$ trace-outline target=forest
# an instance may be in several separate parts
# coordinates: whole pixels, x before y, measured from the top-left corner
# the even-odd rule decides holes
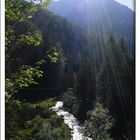
[[[50,0],[43,1],[41,0],[5,0],[6,7],[5,12],[5,82],[5,109],[6,107],[5,115],[6,119],[5,124],[6,140],[72,140],[71,129],[64,121],[61,116],[59,116],[53,111],[50,108],[55,105],[57,101],[62,101],[64,104],[64,109],[74,115],[82,126],[84,127],[84,135],[89,137],[93,140],[135,140],[135,55],[134,42],[119,34],[119,36],[111,27],[108,34],[106,33],[97,33],[96,30],[85,30],[84,27],[72,22],[68,18],[50,10],[48,8],[51,2]],[[79,140],[85,140],[83,139],[76,139]]]

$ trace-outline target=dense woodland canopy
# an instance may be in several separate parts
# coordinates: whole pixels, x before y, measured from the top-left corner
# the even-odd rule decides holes
[[[118,36],[111,28],[107,38],[95,32],[96,31],[90,32],[84,30],[82,26],[76,25],[65,18],[57,15],[45,9],[47,5],[48,7],[49,1],[36,4],[32,1],[16,0],[6,0],[6,36],[5,40],[6,60],[6,140],[70,140],[71,135],[70,130],[67,125],[64,124],[63,120],[50,110],[48,109],[54,105],[57,100],[62,100],[66,109],[77,117],[86,130],[85,134],[96,140],[119,140],[135,140],[135,59],[131,48],[127,46],[127,42],[123,36]]]

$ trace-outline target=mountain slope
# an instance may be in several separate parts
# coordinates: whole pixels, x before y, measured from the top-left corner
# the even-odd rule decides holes
[[[127,42],[127,46],[130,48],[134,48],[134,31],[135,27],[134,22],[134,12],[126,6],[122,5],[117,2],[113,0],[70,0],[64,1],[66,0],[61,0],[58,2],[54,1],[50,4],[49,9],[57,14],[58,14],[67,18],[74,23],[81,26],[82,27],[90,33],[95,32],[101,36],[105,37],[112,32],[115,32],[116,36],[123,36]]]

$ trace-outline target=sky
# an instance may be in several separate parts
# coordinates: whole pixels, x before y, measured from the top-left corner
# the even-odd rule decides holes
[[[123,4],[127,6],[133,10],[134,10],[134,4],[135,0],[115,0],[117,1],[122,4]]]

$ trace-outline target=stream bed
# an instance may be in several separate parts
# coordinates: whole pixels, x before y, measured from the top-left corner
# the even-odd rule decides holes
[[[64,123],[68,125],[69,127],[70,129],[71,127],[71,133],[72,137],[71,140],[91,140],[93,139],[85,136],[84,135],[84,128],[80,126],[80,125],[77,119],[71,114],[63,109],[63,102],[61,101],[57,101],[55,105],[56,106],[51,107],[52,110],[58,114],[56,115],[63,117],[64,121]]]

